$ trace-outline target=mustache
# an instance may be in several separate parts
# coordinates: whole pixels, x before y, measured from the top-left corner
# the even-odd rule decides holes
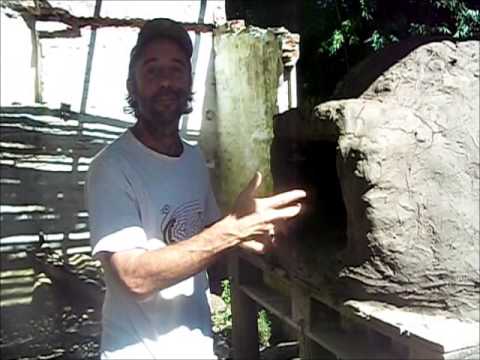
[[[181,89],[165,88],[161,88],[163,89],[160,89],[152,95],[151,99],[154,101],[159,101],[161,97],[162,98],[172,98],[178,101],[185,101],[189,98],[190,94],[188,91]]]

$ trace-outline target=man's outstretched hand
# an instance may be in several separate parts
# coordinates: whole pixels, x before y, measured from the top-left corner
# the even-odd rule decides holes
[[[164,289],[201,271],[218,259],[217,255],[238,245],[260,253],[264,252],[272,242],[275,229],[274,224],[279,224],[299,214],[301,207],[299,201],[305,197],[306,193],[301,190],[294,190],[263,198],[257,198],[256,193],[261,183],[261,173],[256,173],[254,177],[239,195],[231,213],[216,223],[190,238],[165,247],[153,250],[134,249],[112,253],[103,252],[101,259],[105,266],[112,267],[126,288],[136,297],[140,299],[145,299],[159,289]]]
[[[256,193],[262,182],[262,177],[261,173],[257,172],[245,188],[238,196],[234,206],[230,215],[234,235],[240,239],[242,247],[255,252],[264,253],[271,244],[274,238],[275,232],[275,226],[281,227],[285,220],[295,217],[300,213],[301,207],[299,201],[306,197],[306,193],[302,190],[293,190],[274,195],[274,196],[262,198],[257,198]]]

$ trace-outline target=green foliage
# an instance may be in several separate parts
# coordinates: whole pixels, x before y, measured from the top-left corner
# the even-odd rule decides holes
[[[355,32],[354,27],[354,23],[350,20],[346,20],[341,23],[340,29],[336,29],[330,38],[326,41],[321,44],[322,50],[327,52],[331,55],[333,55],[347,43],[350,45],[359,44],[359,39]]]
[[[377,50],[410,34],[416,35],[453,34],[454,38],[463,39],[470,37],[476,32],[480,31],[480,11],[469,8],[464,0],[398,0],[395,5],[387,6],[371,0],[343,0],[327,1],[316,1],[317,6],[327,13],[335,13],[335,18],[323,19],[330,23],[330,35],[326,34],[326,39],[321,42],[319,47],[321,51],[331,56],[337,53],[343,47],[350,45],[361,45],[361,39],[373,49]],[[446,20],[438,23],[438,19]]]
[[[223,333],[227,336],[230,336],[232,327],[231,297],[231,289],[229,280],[223,280],[221,285],[222,289],[221,299],[223,300],[226,305],[225,309],[219,311],[215,311],[212,315],[213,331],[218,333],[219,332]]]
[[[303,87],[302,99],[312,96],[326,100],[332,92],[335,86],[347,71],[370,54],[398,41],[414,36],[446,35],[460,40],[472,38],[480,33],[480,3],[475,0],[326,0],[304,0],[303,15],[304,13],[302,36],[300,65],[302,73]]]
[[[271,337],[271,322],[266,311],[262,309],[262,310],[259,311],[257,321],[258,326],[259,342],[262,346],[266,347],[270,346],[269,341]]]
[[[231,286],[229,280],[224,280],[222,283],[222,292],[221,297],[226,305],[225,309],[219,311],[215,311],[212,315],[213,327],[213,331],[217,333],[222,332],[226,337],[231,337],[232,325],[231,298]],[[260,310],[257,319],[259,339],[260,345],[265,347],[269,346],[269,342],[271,335],[271,322],[266,311],[264,310]]]

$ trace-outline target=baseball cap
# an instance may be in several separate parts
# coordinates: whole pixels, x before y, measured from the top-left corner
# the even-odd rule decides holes
[[[184,50],[186,55],[191,58],[193,50],[192,42],[188,33],[180,23],[166,18],[156,18],[145,22],[139,33],[136,44],[131,52],[131,58],[135,57],[139,52],[143,48],[150,42],[158,38],[167,38],[174,41]]]

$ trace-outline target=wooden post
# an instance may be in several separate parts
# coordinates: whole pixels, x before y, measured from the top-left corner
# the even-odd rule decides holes
[[[261,273],[259,278],[259,273],[250,267],[242,266],[242,262],[237,253],[230,254],[230,267],[229,271],[232,279],[231,287],[232,291],[232,329],[233,359],[245,359],[254,360],[259,358],[258,328],[257,325],[257,307],[255,302],[242,291],[241,285],[255,282],[261,280]]]
[[[314,359],[325,358],[325,351],[323,351],[315,341],[306,336],[306,332],[311,330],[311,300],[307,289],[293,281],[291,290],[292,304],[292,313],[293,321],[299,325],[298,335],[297,337],[299,345],[299,355],[300,359]]]
[[[80,109],[80,113],[86,113],[87,104],[89,89],[92,66],[95,47],[96,39],[96,27],[91,26],[91,30],[90,39],[88,50],[86,66],[84,80],[84,86],[82,94],[81,104]],[[100,15],[102,0],[96,0],[94,11],[94,18],[98,18]]]

